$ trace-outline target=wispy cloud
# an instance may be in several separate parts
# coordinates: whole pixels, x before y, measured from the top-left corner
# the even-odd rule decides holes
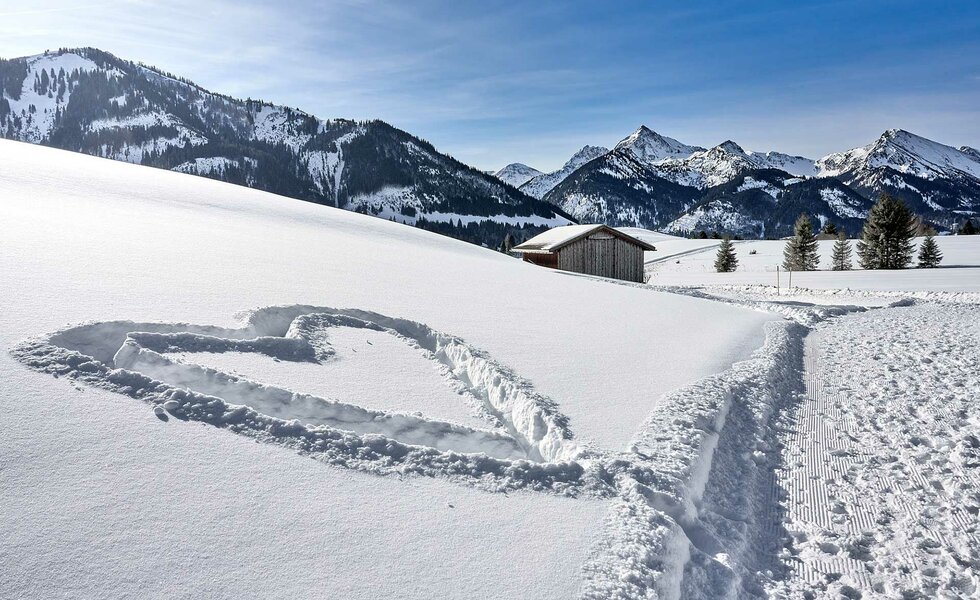
[[[676,7],[626,0],[611,6],[579,0],[520,3],[490,0],[478,5],[447,0],[342,0],[275,3],[257,0],[107,0],[100,2],[39,0],[23,10],[0,10],[0,54],[10,57],[65,46],[94,46],[179,73],[217,91],[297,106],[324,117],[382,118],[428,139],[447,152],[485,169],[518,159],[543,169],[555,168],[585,143],[610,145],[642,123],[690,143],[710,145],[731,137],[747,147],[816,155],[865,142],[885,128],[900,126],[952,143],[980,146],[980,120],[973,106],[980,106],[980,6],[962,0],[935,5],[902,0],[736,3],[708,0]]]

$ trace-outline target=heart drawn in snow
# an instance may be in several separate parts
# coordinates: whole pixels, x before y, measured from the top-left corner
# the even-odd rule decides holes
[[[25,342],[11,351],[18,359],[34,369],[115,391],[148,402],[162,419],[174,418],[200,421],[297,450],[331,464],[380,473],[415,473],[463,479],[491,487],[544,489],[574,495],[584,491],[606,495],[606,485],[587,475],[581,459],[585,453],[572,439],[566,420],[551,400],[535,392],[530,383],[459,338],[432,329],[425,324],[359,310],[304,306],[262,308],[250,314],[244,327],[233,329],[209,326],[111,321],[69,328],[40,339]],[[335,351],[329,340],[341,327],[387,333],[422,351],[427,358],[438,363],[449,378],[481,403],[489,422],[482,429],[409,414],[371,409],[252,381],[222,371],[171,359],[169,353],[254,353],[289,362],[328,362]]]

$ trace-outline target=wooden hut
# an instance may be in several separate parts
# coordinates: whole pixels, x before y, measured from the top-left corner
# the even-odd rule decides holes
[[[550,229],[513,248],[512,251],[521,253],[524,261],[551,268],[636,282],[644,282],[644,251],[655,251],[654,246],[606,225],[591,225],[569,225]]]

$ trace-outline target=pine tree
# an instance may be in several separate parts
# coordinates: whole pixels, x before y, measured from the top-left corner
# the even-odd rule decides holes
[[[738,264],[738,260],[730,237],[725,236],[720,243],[716,258],[714,265],[718,272],[734,272]]]
[[[838,231],[835,224],[833,222],[829,222],[822,228],[822,233],[830,235],[837,235]]]
[[[843,233],[840,233],[833,247],[831,259],[832,270],[838,271],[851,270],[852,266],[851,258],[852,254],[852,250],[850,242]]]
[[[964,225],[958,230],[957,235],[975,235],[978,233],[978,229],[976,227],[973,223],[972,219],[968,219]],[[2,110],[0,110],[0,114],[2,114]]]
[[[504,237],[499,248],[500,251],[504,253],[509,253],[515,244],[514,243],[514,239],[511,233],[509,231]]]
[[[784,260],[783,267],[788,270],[795,271],[807,271],[816,270],[819,264],[819,257],[817,251],[817,241],[814,234],[812,222],[806,214],[801,214],[796,221],[794,228],[794,236],[787,241],[784,251]]]
[[[933,235],[927,235],[921,244],[918,255],[918,268],[934,268],[938,267],[943,257],[938,245],[935,240]]]
[[[866,269],[900,269],[907,268],[911,262],[913,253],[914,217],[903,201],[884,192],[871,210],[864,226],[861,239],[857,244],[860,265]]]

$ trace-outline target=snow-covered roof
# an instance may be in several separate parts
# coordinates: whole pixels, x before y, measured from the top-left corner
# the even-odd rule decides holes
[[[644,241],[603,224],[584,224],[582,225],[571,225],[556,227],[542,233],[513,248],[514,251],[531,253],[540,252],[553,252],[577,240],[601,230],[620,238],[631,242],[642,247],[646,250],[655,250],[654,246]]]

